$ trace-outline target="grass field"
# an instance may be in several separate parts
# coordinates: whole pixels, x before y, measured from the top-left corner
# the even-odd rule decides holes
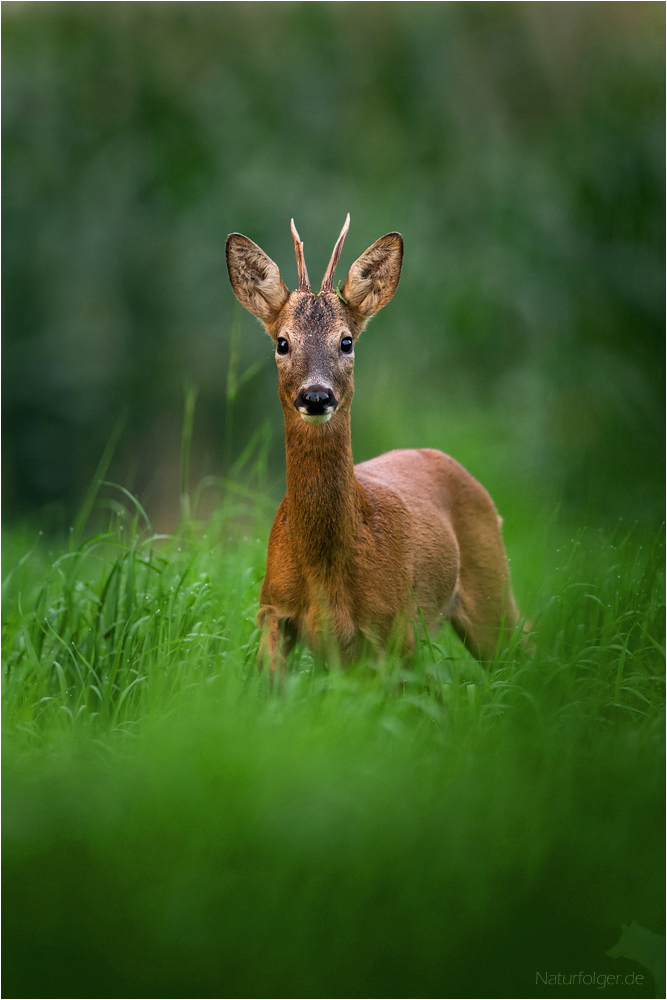
[[[294,652],[285,688],[274,692],[253,665],[259,637],[254,622],[270,518],[270,501],[230,482],[219,511],[206,526],[188,519],[172,538],[155,537],[137,501],[120,489],[106,488],[109,529],[83,542],[81,518],[61,547],[17,529],[6,537],[4,600],[4,995],[16,997],[397,997],[599,995],[599,987],[536,986],[536,973],[643,975],[639,986],[605,985],[606,996],[653,996],[652,976],[637,962],[605,956],[629,923],[663,933],[663,539],[635,526],[572,533],[554,517],[540,538],[526,538],[512,550],[515,586],[534,622],[536,651],[532,660],[515,648],[484,670],[468,656],[450,631],[420,644],[413,662],[367,662],[348,672],[328,671],[304,650]]]
[[[664,996],[639,958],[608,956],[622,935],[664,935],[664,605],[665,5],[653,3],[3,3],[3,740],[3,997],[407,997]],[[406,254],[398,294],[359,340],[352,435],[357,462],[401,446],[445,449],[486,486],[500,511],[518,605],[534,626],[534,657],[516,648],[482,668],[448,631],[419,641],[412,662],[367,662],[343,674],[297,648],[281,691],[257,673],[255,619],[269,531],[284,474],[283,420],[270,341],[235,299],[225,271],[225,235],[242,231],[275,260],[290,288],[297,280],[289,221],[294,215],[315,289],[348,211],[353,219],[336,278],[382,233],[402,232]]]

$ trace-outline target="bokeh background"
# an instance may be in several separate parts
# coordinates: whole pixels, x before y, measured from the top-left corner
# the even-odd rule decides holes
[[[523,511],[528,525],[559,508],[581,521],[626,517],[653,523],[663,513],[664,399],[664,5],[654,3],[3,3],[3,310],[4,516],[8,521],[38,517],[43,527],[64,528],[73,519],[115,426],[123,428],[108,477],[138,494],[159,528],[172,528],[179,513],[179,461],[185,384],[198,389],[190,468],[191,481],[227,474],[251,440],[266,451],[271,489],[279,496],[283,463],[282,420],[270,343],[254,320],[236,306],[226,275],[223,244],[228,231],[243,231],[276,260],[291,288],[297,280],[288,220],[295,217],[314,284],[323,272],[347,210],[353,220],[337,276],[379,235],[401,230],[407,250],[397,298],[370,326],[358,349],[353,438],[357,461],[396,446],[436,446],[453,454],[488,486],[501,510]]]
[[[659,521],[664,518],[664,3],[433,3],[3,2],[3,644],[3,990],[7,996],[536,996],[536,971],[646,974],[632,996],[654,995],[650,970],[607,954],[634,920],[653,939],[664,931],[663,566]],[[398,446],[437,446],[458,458],[490,491],[501,513],[519,608],[536,624],[536,658],[499,656],[489,676],[463,655],[446,631],[408,664],[369,663],[350,673],[321,671],[304,650],[296,651],[280,698],[254,670],[257,601],[270,519],[284,487],[283,427],[271,341],[233,299],[223,258],[226,233],[239,230],[264,247],[293,288],[297,275],[288,221],[294,215],[316,288],[348,210],[353,218],[337,276],[381,234],[399,229],[406,243],[398,295],[366,330],[357,349],[352,441],[357,461]],[[130,491],[150,514],[153,532],[136,516]],[[126,491],[104,487],[89,519],[100,474]],[[573,995],[566,983],[544,995]]]

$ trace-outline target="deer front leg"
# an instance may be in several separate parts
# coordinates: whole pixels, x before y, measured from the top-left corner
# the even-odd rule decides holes
[[[262,634],[258,655],[258,664],[260,672],[266,664],[272,680],[277,668],[281,676],[286,675],[286,656],[294,647],[296,640],[296,630],[292,621],[282,616],[278,608],[271,605],[261,606],[256,618]]]

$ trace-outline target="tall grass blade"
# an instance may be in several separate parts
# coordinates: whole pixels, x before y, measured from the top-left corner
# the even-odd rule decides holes
[[[82,535],[91,512],[96,498],[114,454],[119,441],[127,419],[127,414],[123,413],[117,421],[107,442],[88,490],[75,520],[71,534],[71,548],[77,548],[82,539]]]

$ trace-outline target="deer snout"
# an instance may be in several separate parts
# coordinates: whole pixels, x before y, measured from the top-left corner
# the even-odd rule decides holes
[[[295,401],[295,406],[304,421],[315,423],[322,423],[328,421],[339,403],[331,389],[321,385],[312,385],[301,389]]]

